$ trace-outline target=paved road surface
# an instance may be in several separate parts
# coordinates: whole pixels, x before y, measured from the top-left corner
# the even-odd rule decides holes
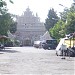
[[[75,60],[75,57],[66,57],[65,61],[63,58],[62,60],[60,56],[56,56],[55,54],[55,50],[51,50],[37,49],[33,47],[13,47],[11,48],[7,48],[3,51],[0,51],[0,74],[15,74],[24,75],[22,74],[27,75],[27,74],[32,75],[75,75],[75,71],[74,73],[75,67],[75,62],[74,64]]]

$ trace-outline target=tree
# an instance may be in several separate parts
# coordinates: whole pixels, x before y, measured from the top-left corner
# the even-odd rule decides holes
[[[67,8],[65,8],[63,12],[60,12],[60,17],[62,21],[66,22],[67,16],[67,14],[71,11]]]
[[[70,9],[70,12],[73,12],[74,14],[75,10],[75,3],[73,3]]]
[[[66,29],[65,33],[66,31],[66,34],[69,34],[75,32],[75,13],[71,12],[69,14],[68,12],[67,18]]]
[[[2,7],[7,5],[5,1],[1,0],[0,1],[0,7]]]
[[[6,1],[2,0],[0,0],[0,7],[3,7],[7,5]],[[8,1],[11,3],[13,3],[13,1],[11,0]]]
[[[6,1],[2,0],[0,0],[0,15],[1,15],[7,12],[7,5]],[[11,0],[8,1],[11,3],[13,3],[13,1]]]
[[[10,30],[11,31],[12,29],[13,33],[16,31],[16,24],[18,24],[14,22],[11,14],[9,12],[8,14],[7,5],[6,1],[2,0],[0,0],[0,35],[7,35],[7,31]],[[8,0],[12,3],[14,3],[10,0]]]
[[[12,19],[10,14],[9,13],[5,13],[7,14],[0,15],[0,35],[7,35],[7,31],[9,30],[10,26],[12,23]]]
[[[75,11],[74,7],[71,7],[68,12],[67,10],[66,12],[64,11],[63,13],[66,13],[62,15],[60,19],[54,26],[54,27],[49,30],[50,34],[53,38],[58,39],[65,37],[66,34],[74,33],[75,31]]]
[[[10,26],[10,31],[11,33],[15,33],[17,29],[17,22],[13,22]]]
[[[52,38],[53,37],[55,39],[60,39],[62,37],[63,38],[65,34],[64,29],[65,29],[64,25],[65,23],[61,20],[59,20],[54,26],[54,27],[49,30],[49,32]]]
[[[66,34],[69,34],[75,32],[75,9],[73,5],[72,5],[70,9],[69,8],[69,12],[67,12],[66,17],[66,18],[65,31]]]
[[[51,9],[50,9],[48,13],[48,17],[45,21],[45,26],[48,31],[49,31],[49,29],[53,27],[58,20],[58,16],[57,15],[53,8]]]

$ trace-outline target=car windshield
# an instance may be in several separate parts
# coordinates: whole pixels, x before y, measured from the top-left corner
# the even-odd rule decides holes
[[[51,44],[56,44],[58,42],[55,40],[47,40],[46,43]]]

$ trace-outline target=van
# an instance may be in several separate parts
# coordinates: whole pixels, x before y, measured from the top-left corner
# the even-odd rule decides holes
[[[52,39],[50,40],[46,40],[43,42],[42,43],[42,47],[45,49],[50,49],[48,50],[52,49],[55,49],[57,46],[57,40],[56,39]]]

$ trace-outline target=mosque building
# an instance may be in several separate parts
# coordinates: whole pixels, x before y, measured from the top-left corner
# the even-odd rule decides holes
[[[18,16],[16,17],[17,23],[17,28],[16,35],[16,39],[20,41],[23,46],[28,46],[33,45],[33,42],[41,39],[39,38],[42,36],[43,36],[46,31],[45,27],[43,22],[41,22],[39,17],[38,17],[37,12],[35,17],[33,13],[29,8],[29,6],[24,13],[20,16]]]

